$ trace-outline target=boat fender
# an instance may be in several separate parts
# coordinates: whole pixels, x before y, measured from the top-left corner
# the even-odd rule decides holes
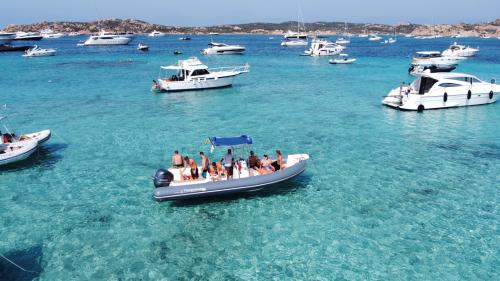
[[[164,187],[169,186],[170,183],[174,180],[174,176],[172,173],[165,169],[158,169],[155,173],[154,177],[153,178],[154,184],[156,188],[160,187]]]
[[[419,112],[423,112],[425,108],[424,105],[420,104],[417,108],[418,113]]]
[[[471,98],[472,93],[471,90],[468,90],[467,96],[467,100],[470,100]]]
[[[443,101],[446,102],[447,102],[448,96],[449,95],[445,92],[443,96]]]
[[[492,99],[494,94],[494,93],[495,92],[491,91],[489,93],[489,99]]]

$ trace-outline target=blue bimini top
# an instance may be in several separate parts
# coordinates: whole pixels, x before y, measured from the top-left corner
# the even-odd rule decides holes
[[[246,135],[240,135],[242,136],[232,137],[210,137],[209,139],[212,145],[217,147],[230,146],[232,146],[251,145],[253,142],[252,138]]]

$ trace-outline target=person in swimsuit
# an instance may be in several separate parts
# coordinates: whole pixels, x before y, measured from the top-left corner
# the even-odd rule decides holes
[[[262,174],[266,174],[269,173],[274,172],[274,168],[272,165],[272,161],[269,159],[267,154],[265,154],[263,159],[261,161],[261,169],[258,171]]]
[[[197,164],[194,159],[191,159],[187,156],[185,156],[184,159],[187,164],[190,168],[190,176],[191,174],[190,180],[195,180],[199,178],[199,176]]]
[[[224,162],[224,166],[226,170],[227,179],[232,178],[233,176],[233,171],[234,159],[230,149],[228,149],[227,154],[223,156]]]
[[[276,159],[273,163],[272,161],[272,166],[273,166],[275,171],[283,169],[286,166],[284,166],[282,154],[280,150],[276,150],[277,160]]]
[[[202,177],[207,177],[207,173],[209,172],[210,162],[209,158],[203,153],[205,152],[199,152],[199,154],[201,158],[202,162],[201,166],[202,170]]]
[[[181,154],[180,155],[177,149],[176,151],[175,149],[174,154],[172,157],[172,167],[175,168],[180,168],[184,167],[184,165],[183,158]]]
[[[217,169],[218,171],[216,162],[212,162],[210,166],[209,164],[209,170],[208,168],[209,174],[209,176],[214,180],[218,180],[219,178],[219,176],[217,171]]]

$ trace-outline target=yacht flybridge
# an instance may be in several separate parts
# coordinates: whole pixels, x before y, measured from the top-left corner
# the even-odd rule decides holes
[[[429,65],[456,65],[460,63],[462,61],[466,59],[465,57],[446,57],[442,56],[440,52],[432,51],[423,51],[421,52],[417,52],[415,56],[413,57],[412,61],[412,65],[428,66]]]
[[[274,170],[262,168],[251,167],[250,161],[247,161],[248,153],[253,142],[252,138],[245,135],[234,137],[213,137],[209,138],[209,143],[213,149],[231,149],[231,154],[228,158],[233,160],[227,170],[232,177],[215,172],[207,173],[205,178],[201,176],[193,179],[193,172],[190,167],[163,169],[156,170],[153,180],[156,188],[153,195],[155,199],[159,201],[168,200],[178,200],[212,196],[216,196],[240,192],[249,192],[272,188],[277,183],[288,180],[299,175],[305,171],[309,157],[309,154],[292,154],[287,156],[286,161],[282,166]],[[196,167],[194,175],[202,175],[202,167]]]
[[[398,109],[405,110],[422,111],[428,109],[434,109],[455,107],[495,103],[500,93],[500,85],[495,84],[495,79],[488,83],[480,80],[476,77],[471,75],[459,73],[423,73],[413,82],[409,86],[399,87],[393,90],[383,99],[382,104]]]
[[[320,39],[315,39],[311,41],[311,46],[308,51],[307,49],[304,53],[304,55],[311,56],[332,56],[340,54],[345,48],[345,47],[335,43],[326,40]]]
[[[246,48],[242,46],[238,45],[229,45],[222,43],[218,43],[212,42],[208,44],[210,47],[203,50],[202,53],[205,55],[227,55],[238,54],[242,54],[245,52]]]
[[[449,48],[443,51],[441,55],[447,57],[470,57],[475,56],[475,55],[479,50],[479,48],[473,48],[469,46],[465,47],[467,46],[457,44],[457,42],[454,42]]]
[[[168,71],[175,71],[175,74],[167,78],[160,78],[158,82],[158,86],[161,91],[172,92],[172,91],[195,90],[217,88],[231,86],[235,77],[243,73],[249,72],[249,65],[234,67],[223,67],[215,69],[210,69],[205,65],[196,57],[192,57],[185,60],[179,60],[176,65],[166,66],[162,66],[161,69]]]
[[[119,35],[108,33],[103,30],[101,30],[101,32],[97,35],[92,35],[84,42],[80,45],[86,46],[115,45],[125,45],[129,44],[129,42],[133,40],[133,38],[121,35]]]

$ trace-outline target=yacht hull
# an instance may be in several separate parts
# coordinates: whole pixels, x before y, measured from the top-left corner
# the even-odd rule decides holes
[[[183,91],[192,90],[198,90],[219,88],[231,86],[233,84],[234,78],[239,74],[236,74],[228,76],[213,78],[215,77],[207,78],[194,79],[190,81],[167,81],[164,79],[160,79],[159,82],[160,89],[167,92]]]
[[[106,39],[96,39],[90,38],[82,44],[85,46],[100,46],[119,45],[125,45],[129,44],[132,40],[132,38],[126,37],[118,37],[120,38]]]
[[[38,41],[44,38],[42,37],[44,36],[28,36],[24,37],[17,37],[13,39],[16,41]]]
[[[401,110],[414,111],[419,111],[431,109],[438,109],[458,107],[480,105],[495,103],[500,93],[498,92],[491,94],[488,92],[471,93],[470,99],[467,91],[456,92],[452,90],[448,90],[446,100],[445,102],[444,93],[440,94],[424,95],[411,94],[407,96],[403,94],[401,99],[399,95],[399,88],[392,91],[382,102],[384,105]]]
[[[298,162],[291,166],[284,169],[269,174],[252,176],[241,178],[236,178],[231,180],[209,181],[204,183],[181,185],[183,186],[167,187],[160,187],[156,189],[153,196],[158,201],[187,199],[223,195],[235,193],[256,191],[264,189],[271,189],[277,183],[285,181],[297,176],[306,170],[307,163],[307,159]]]

